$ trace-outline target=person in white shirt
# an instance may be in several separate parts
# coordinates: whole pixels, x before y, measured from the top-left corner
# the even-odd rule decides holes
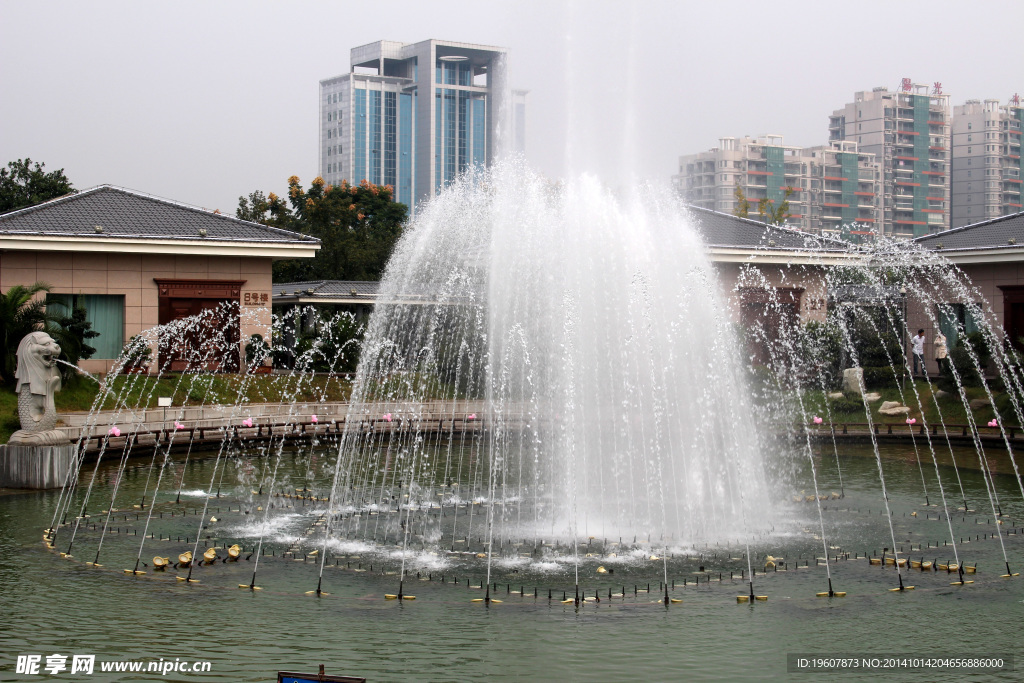
[[[916,335],[911,338],[911,347],[913,359],[913,375],[917,377],[919,373],[918,368],[920,363],[920,375],[926,375],[926,368],[924,358],[924,350],[925,338],[923,329],[919,329]]]

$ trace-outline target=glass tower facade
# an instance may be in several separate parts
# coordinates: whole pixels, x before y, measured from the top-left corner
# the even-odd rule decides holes
[[[352,49],[352,72],[321,81],[321,137],[320,174],[328,184],[369,182],[394,187],[395,199],[412,207],[438,192],[473,166],[486,166],[492,160],[498,105],[504,82],[504,48],[432,40],[411,44],[382,41]],[[421,84],[420,75],[434,75]],[[419,68],[429,64],[432,69]]]

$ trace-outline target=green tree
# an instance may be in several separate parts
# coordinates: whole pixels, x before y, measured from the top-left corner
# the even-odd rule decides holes
[[[0,213],[4,213],[44,202],[59,197],[76,192],[62,169],[48,173],[43,171],[45,164],[37,162],[33,164],[30,158],[9,162],[6,168],[0,168]]]
[[[92,330],[92,323],[86,319],[87,313],[84,307],[78,306],[69,310],[64,305],[50,300],[47,305],[52,314],[51,321],[57,325],[51,330],[51,334],[61,347],[61,358],[72,365],[76,365],[82,360],[89,359],[96,353],[96,349],[88,344],[88,340],[98,337],[100,333]],[[77,375],[76,371],[72,368],[65,366],[60,368],[65,382],[73,380]]]
[[[782,225],[791,215],[789,211],[790,205],[788,200],[794,191],[791,187],[784,190],[784,198],[776,208],[774,201],[763,197],[758,203],[758,212],[762,221],[770,225]]]
[[[738,217],[745,218],[749,218],[750,202],[746,198],[740,186],[736,185],[734,192],[734,195],[737,201],[737,205],[733,213]]]
[[[44,300],[34,298],[39,292],[50,292],[50,285],[43,282],[37,282],[30,286],[14,285],[5,294],[0,292],[0,379],[4,384],[14,385],[17,365],[17,348],[23,338],[31,332],[52,326],[54,319],[52,312],[48,314]]]
[[[393,188],[364,181],[357,186],[344,182],[338,186],[326,185],[321,177],[315,178],[308,190],[302,186],[297,175],[288,179],[288,203],[272,193],[265,196],[260,190],[240,199],[236,217],[313,236],[321,240],[321,249],[314,259],[280,261],[274,264],[274,280],[279,282],[321,279],[357,280],[379,280],[407,218],[407,206],[393,201]]]

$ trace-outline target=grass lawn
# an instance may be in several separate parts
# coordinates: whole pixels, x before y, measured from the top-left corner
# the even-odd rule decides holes
[[[939,396],[936,404],[934,394],[939,392],[939,388],[933,383],[930,387],[925,380],[919,380],[912,384],[909,380],[902,391],[896,388],[873,390],[881,395],[881,400],[871,403],[873,421],[878,424],[905,424],[907,417],[916,418],[919,426],[922,421],[922,406],[923,416],[929,425],[939,424],[939,410],[946,424],[966,424],[968,411],[955,391]],[[861,399],[855,396],[853,399],[828,399],[832,420],[836,423],[865,423],[866,418]],[[1017,425],[1018,421],[1006,393],[993,392],[999,419],[1007,424]],[[825,397],[823,391],[805,393],[805,406],[810,415],[826,418]],[[895,401],[912,408],[908,416],[888,416],[879,414],[878,409],[884,401]],[[992,405],[972,410],[976,422],[983,425],[998,415]],[[965,392],[969,402],[981,398],[988,398],[982,387],[966,387]]]

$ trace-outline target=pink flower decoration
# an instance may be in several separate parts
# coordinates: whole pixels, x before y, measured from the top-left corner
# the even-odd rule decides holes
[[[916,424],[916,418],[907,418],[906,421],[907,424],[910,425]]]
[[[181,430],[185,428],[185,425],[176,420],[175,420],[173,424],[174,424],[174,428],[177,430]]]
[[[475,413],[470,413],[472,414],[467,415],[467,420],[475,420],[477,417]]]
[[[314,424],[318,423],[318,418],[316,414],[313,414],[311,417],[311,422]]]
[[[995,418],[988,423],[989,428],[990,427],[996,427],[998,426],[998,422]]]
[[[107,434],[110,436],[114,436],[116,437],[121,435],[121,432],[117,426],[116,425],[112,427],[111,427]]]
[[[253,426],[253,422],[252,417],[248,418],[242,422],[242,425],[246,427],[251,427]]]
[[[383,415],[383,419],[387,422],[391,422],[393,417],[391,413],[387,413]]]
[[[823,423],[823,418],[822,418],[818,416],[814,416],[813,419],[813,423],[817,425]]]

